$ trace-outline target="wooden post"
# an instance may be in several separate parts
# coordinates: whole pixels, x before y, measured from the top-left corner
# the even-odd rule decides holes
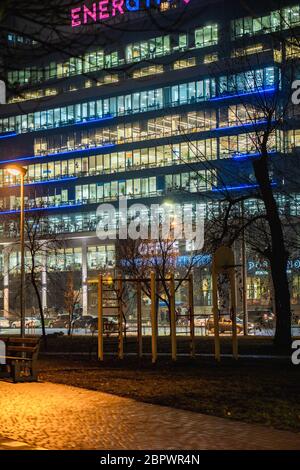
[[[212,275],[213,295],[213,310],[214,318],[215,340],[215,356],[218,361],[220,361],[220,346],[219,329],[218,306],[218,275],[226,273],[229,277],[230,285],[230,301],[231,305],[230,307],[232,326],[232,340],[233,356],[238,359],[237,327],[236,322],[236,307],[237,303],[236,294],[235,263],[234,253],[232,249],[222,245],[215,253],[213,257]]]
[[[175,361],[177,360],[177,352],[176,331],[176,321],[175,300],[175,285],[174,274],[171,274],[170,279],[170,312],[171,338],[172,360]]]
[[[99,274],[98,281],[98,360],[103,361],[104,357],[103,342],[103,276]]]
[[[151,313],[152,335],[152,362],[153,364],[157,362],[157,321],[156,300],[156,277],[154,272],[151,272]]]
[[[215,353],[215,358],[219,363],[221,358],[220,353],[220,344],[219,323],[218,305],[218,301],[217,288],[218,290],[217,284],[218,274],[213,262],[212,275],[212,279],[213,301],[213,307],[214,327],[214,331]]]
[[[193,280],[193,276],[194,275],[190,274],[189,279],[189,297],[188,295],[189,301],[189,312],[190,332],[190,349],[191,357],[194,358],[195,356],[195,332],[194,305],[194,301]]]
[[[143,352],[143,348],[142,327],[142,296],[141,283],[139,280],[137,283],[137,325],[138,345],[138,357],[142,359]]]
[[[118,307],[118,356],[120,360],[124,360],[124,351],[123,332],[123,315],[122,294],[122,289],[123,287],[122,282],[122,278],[118,276],[117,285]]]

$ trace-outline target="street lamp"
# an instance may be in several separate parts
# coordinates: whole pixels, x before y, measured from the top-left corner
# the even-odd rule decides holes
[[[20,297],[20,308],[21,330],[21,337],[24,338],[25,336],[25,249],[24,226],[25,219],[24,200],[24,179],[28,169],[18,165],[10,165],[6,167],[6,168],[9,173],[14,176],[20,176],[21,181],[20,190],[20,200],[21,204],[20,215],[20,236],[21,258],[21,274]]]

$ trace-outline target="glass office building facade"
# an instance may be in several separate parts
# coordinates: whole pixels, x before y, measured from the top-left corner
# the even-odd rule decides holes
[[[161,203],[167,199],[180,200],[182,205],[201,201],[205,204],[213,204],[213,197],[222,187],[243,189],[243,181],[255,181],[249,158],[257,153],[254,129],[265,126],[265,115],[259,113],[256,104],[261,97],[271,96],[283,90],[282,63],[297,64],[299,51],[294,40],[300,30],[300,3],[291,1],[277,9],[262,2],[261,9],[251,16],[234,2],[228,1],[213,2],[192,0],[184,9],[181,2],[161,2],[160,11],[156,12],[165,27],[158,28],[147,15],[137,17],[128,11],[120,21],[121,38],[103,45],[100,39],[103,25],[90,25],[99,30],[99,42],[65,56],[57,52],[48,57],[41,53],[31,62],[6,71],[7,104],[0,108],[0,240],[2,246],[3,308],[5,314],[11,310],[10,280],[18,271],[18,253],[13,244],[18,237],[19,195],[19,181],[3,168],[9,163],[17,163],[26,167],[25,205],[28,217],[40,213],[39,229],[43,234],[56,233],[64,237],[68,245],[46,261],[49,270],[76,271],[82,280],[83,312],[88,313],[87,277],[92,271],[114,269],[115,249],[113,242],[102,243],[96,238],[97,208],[101,202],[117,203],[120,197],[126,196],[130,202]],[[291,126],[273,131],[268,144],[271,157],[286,155],[287,159],[296,158],[300,145],[300,127],[297,123],[297,115],[293,114]],[[258,260],[248,259],[248,298],[251,305],[266,306],[270,303],[268,266],[261,268]],[[209,268],[202,269],[196,288],[197,305],[209,311],[211,303],[211,282]],[[292,300],[297,309],[300,292],[300,267],[295,253],[290,265]],[[6,41],[12,52],[31,49],[36,51],[42,47],[38,42],[10,34]],[[293,188],[291,198],[278,192],[278,204],[297,217],[300,210],[300,192]],[[248,212],[256,209],[256,202],[251,200],[246,203]],[[87,34],[85,29],[76,28],[76,37]],[[46,294],[43,298],[44,307],[52,307]]]

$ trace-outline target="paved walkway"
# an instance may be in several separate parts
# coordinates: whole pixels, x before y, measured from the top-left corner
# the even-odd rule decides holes
[[[0,451],[3,450],[8,450],[12,451],[19,450],[46,450],[42,448],[37,448],[29,445],[29,444],[23,442],[11,440],[11,439],[4,438],[0,436]]]
[[[131,449],[153,450],[158,449],[283,449],[300,449],[300,434],[273,430],[265,427],[247,424],[180,410],[148,404],[141,403],[111,395],[62,385],[47,383],[15,384],[0,381],[0,436],[20,442],[25,442],[33,447],[51,449],[96,449],[100,450]]]

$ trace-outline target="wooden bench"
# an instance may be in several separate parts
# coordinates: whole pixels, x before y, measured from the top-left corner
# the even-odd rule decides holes
[[[30,382],[37,381],[38,378],[37,363],[39,348],[39,338],[33,337],[19,338],[21,337],[11,337],[4,339],[6,344],[6,355],[1,359],[5,358],[5,364],[1,366],[0,377],[12,378],[15,383],[20,382]]]

